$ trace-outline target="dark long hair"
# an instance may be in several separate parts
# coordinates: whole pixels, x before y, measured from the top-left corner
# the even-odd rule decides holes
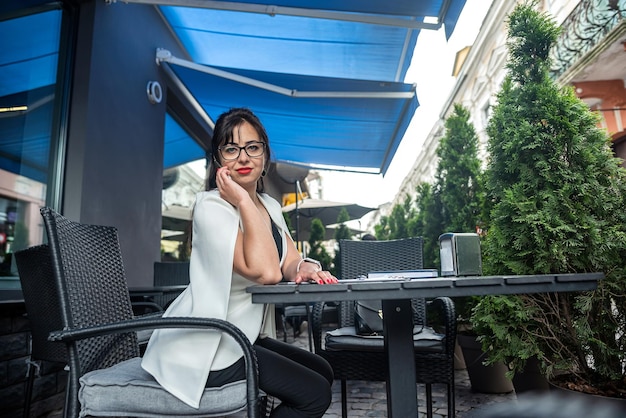
[[[216,174],[221,162],[221,156],[219,153],[219,147],[233,141],[234,130],[244,122],[248,122],[256,131],[261,141],[265,143],[265,164],[264,171],[268,170],[270,164],[271,154],[268,136],[264,127],[257,116],[249,109],[244,108],[233,108],[228,111],[220,115],[215,125],[213,137],[211,143],[211,159],[209,169],[209,173],[204,190],[211,190],[217,188],[216,179]],[[261,177],[257,183],[257,192],[262,193],[264,190],[263,177]]]

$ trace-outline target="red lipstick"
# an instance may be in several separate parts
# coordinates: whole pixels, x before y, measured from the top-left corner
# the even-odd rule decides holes
[[[252,170],[253,169],[248,167],[244,167],[236,170],[239,174],[245,175],[250,174],[250,173]]]

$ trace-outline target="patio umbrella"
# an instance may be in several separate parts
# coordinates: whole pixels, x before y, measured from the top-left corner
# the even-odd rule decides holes
[[[341,224],[333,224],[331,225],[325,225],[325,232],[323,240],[326,241],[335,239],[335,234],[337,230]],[[298,239],[301,241],[308,241],[310,237],[310,222],[307,225],[307,230],[300,229]],[[360,236],[362,234],[366,232],[358,228],[352,227],[345,224],[349,230],[352,235]],[[295,239],[295,231],[294,233],[294,241]],[[302,222],[302,219],[299,220]]]
[[[325,225],[325,239],[330,240],[335,238],[335,234],[337,230],[342,224],[340,223],[334,223],[336,224]],[[356,235],[360,235],[365,233],[366,231],[356,227],[348,225],[348,222],[342,225],[344,225],[348,228],[351,234]],[[308,237],[305,238],[308,239]]]
[[[366,214],[375,209],[352,203],[337,202],[320,199],[305,199],[303,200],[283,207],[282,211],[288,215],[292,226],[295,230],[295,237],[296,241],[308,239],[311,223],[314,218],[320,219],[323,225],[337,224],[338,215],[344,207],[349,215],[349,220],[361,218]]]

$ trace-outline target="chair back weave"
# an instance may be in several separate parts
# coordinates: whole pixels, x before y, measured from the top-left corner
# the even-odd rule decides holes
[[[117,231],[114,227],[83,224],[69,220],[45,206],[41,211],[48,237],[54,275],[59,293],[63,326],[68,329],[87,327],[126,320],[133,318],[132,306],[126,281]],[[131,332],[94,337],[79,341],[70,347],[70,361],[76,359],[78,363],[69,365],[79,369],[74,371],[81,375],[93,370],[106,368],[139,355],[139,350],[136,333]]]
[[[340,240],[339,245],[341,258],[340,279],[353,279],[373,271],[419,269],[423,267],[423,237],[413,237],[403,239],[380,241],[372,241]],[[341,327],[354,326],[354,317],[353,302],[347,303],[343,301],[340,305],[339,320]],[[413,304],[416,315],[423,319],[424,305],[423,300],[414,300]]]
[[[34,360],[44,360],[54,362],[66,363],[68,358],[65,344],[60,342],[52,342],[47,339],[50,332],[59,330],[63,327],[61,313],[48,245],[43,244],[18,251],[14,254],[18,271],[32,335],[32,348],[31,355]]]

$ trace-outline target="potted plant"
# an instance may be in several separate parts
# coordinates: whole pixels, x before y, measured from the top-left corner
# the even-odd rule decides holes
[[[623,258],[626,248],[626,172],[612,152],[608,133],[598,126],[598,119],[576,95],[571,87],[560,87],[549,76],[549,51],[560,29],[548,16],[537,11],[533,2],[517,5],[508,19],[509,72],[504,82],[487,128],[490,159],[485,173],[490,216],[483,260],[485,269],[494,274],[537,274],[602,271],[606,274],[596,290],[587,292],[484,297],[475,307],[471,321],[474,329],[480,331],[482,344],[489,354],[488,361],[504,360],[515,374],[529,357],[536,356],[545,375],[575,390],[626,398],[626,265]]]
[[[460,104],[454,104],[453,109],[446,119],[445,124],[446,131],[437,148],[438,162],[434,186],[421,185],[418,191],[418,208],[422,234],[434,244],[429,251],[425,248],[425,257],[435,265],[440,263],[439,254],[439,236],[445,232],[474,232],[480,223],[483,191],[478,153],[478,137],[470,119],[470,112]],[[458,329],[455,367],[466,368],[473,391],[484,393],[507,393],[513,390],[512,383],[504,376],[507,370],[504,363],[484,364],[485,354],[476,338],[476,333],[472,330],[469,321],[471,309],[481,298],[475,296],[454,298]]]
[[[507,374],[508,370],[506,364],[500,359],[493,359],[487,363],[487,351],[483,349],[481,341],[479,340],[480,330],[474,329],[475,325],[471,321],[471,316],[474,309],[483,298],[478,296],[454,297],[455,308],[457,315],[457,323],[458,327],[457,338],[458,345],[462,355],[464,367],[467,371],[471,386],[473,391],[481,393],[508,393],[514,390],[512,382]]]
[[[524,302],[527,295],[508,295],[504,296],[488,296],[481,298],[473,308],[470,321],[474,331],[478,336],[477,340],[488,355],[487,364],[502,364],[506,366],[506,377],[512,380],[514,388],[517,394],[533,391],[539,391],[548,389],[548,382],[540,366],[544,358],[543,353],[534,341],[534,337],[536,330],[534,319],[538,314],[535,306],[529,308]]]

